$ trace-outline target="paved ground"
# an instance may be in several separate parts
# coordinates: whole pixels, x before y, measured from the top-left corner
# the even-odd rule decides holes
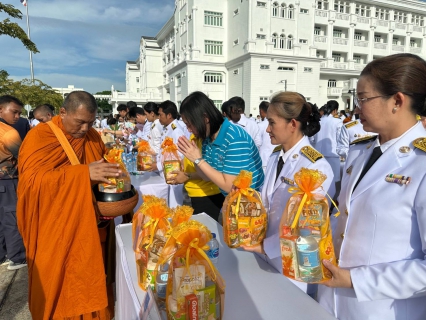
[[[4,266],[0,266],[0,319],[9,320],[30,320],[32,319],[29,311],[27,302],[28,292],[28,276],[26,267],[15,271],[8,271],[6,265]]]

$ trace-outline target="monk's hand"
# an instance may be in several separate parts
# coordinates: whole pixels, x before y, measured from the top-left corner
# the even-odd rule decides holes
[[[332,279],[322,283],[324,285],[330,287],[348,288],[352,288],[353,286],[351,279],[350,271],[345,269],[340,268],[334,265],[329,261],[325,259],[323,259],[322,263],[332,274]]]
[[[263,243],[258,245],[252,246],[244,246],[246,245],[239,246],[242,248],[246,251],[253,252],[261,254],[265,254],[264,248],[263,247]]]
[[[99,183],[103,182],[106,183],[110,183],[110,181],[106,178],[109,177],[118,177],[122,171],[119,168],[119,164],[107,163],[102,159],[101,160],[94,162],[90,163],[89,165],[89,169],[90,177],[91,181]]]
[[[189,141],[185,136],[181,136],[178,140],[178,148],[181,153],[190,161],[193,162],[197,159],[202,158],[201,152],[194,141]]]

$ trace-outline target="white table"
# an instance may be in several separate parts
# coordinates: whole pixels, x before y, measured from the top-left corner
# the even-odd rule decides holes
[[[164,198],[167,202],[169,207],[173,208],[177,205],[183,205],[183,185],[176,185],[174,186],[166,184],[165,179],[157,172],[145,172],[140,175],[131,175],[131,183],[139,193],[139,201],[135,209],[136,211],[143,202],[142,195],[154,195],[160,198]]]
[[[216,233],[220,246],[220,253],[217,268],[226,282],[225,309],[224,320],[254,320],[295,319],[302,320],[336,319],[322,309],[319,304],[299,289],[255,254],[240,250],[230,249],[224,244],[222,239],[223,235],[221,226],[206,214],[199,214],[192,218],[206,225],[211,231]],[[137,283],[136,263],[132,246],[131,224],[124,224],[116,227],[117,247],[117,266],[116,271],[117,291],[116,320],[133,320],[140,319],[139,312],[146,293],[140,289]]]

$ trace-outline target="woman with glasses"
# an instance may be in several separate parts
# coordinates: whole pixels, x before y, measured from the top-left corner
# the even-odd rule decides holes
[[[319,301],[339,319],[426,319],[426,137],[425,131],[421,123],[417,121],[416,114],[426,115],[426,61],[412,54],[399,54],[376,59],[369,63],[362,72],[357,87],[356,108],[365,131],[379,133],[374,141],[352,147],[362,149],[359,156],[348,165],[348,169],[344,172],[340,197],[340,217],[335,238],[336,253],[339,259],[339,267],[335,267],[323,260],[324,265],[333,273],[333,279],[324,284],[330,288],[320,286]]]
[[[282,262],[279,235],[279,229],[280,221],[288,200],[292,195],[289,191],[290,187],[294,186],[294,175],[303,167],[318,170],[328,176],[322,186],[324,190],[316,190],[321,193],[328,192],[333,183],[333,172],[328,162],[311,145],[308,138],[320,130],[320,115],[317,107],[309,103],[299,94],[295,92],[281,92],[272,97],[267,112],[267,120],[269,124],[266,130],[270,137],[272,144],[278,145],[268,160],[265,177],[265,182],[261,192],[263,203],[268,213],[268,228],[265,239],[262,245],[243,248],[246,250],[264,254],[266,261],[282,274]],[[301,282],[293,281],[299,288],[311,295],[315,296],[317,285],[308,285]]]

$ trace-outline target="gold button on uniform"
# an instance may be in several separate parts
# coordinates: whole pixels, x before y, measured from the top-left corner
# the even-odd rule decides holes
[[[345,235],[343,232],[341,235],[342,240],[343,238],[344,240]]]

